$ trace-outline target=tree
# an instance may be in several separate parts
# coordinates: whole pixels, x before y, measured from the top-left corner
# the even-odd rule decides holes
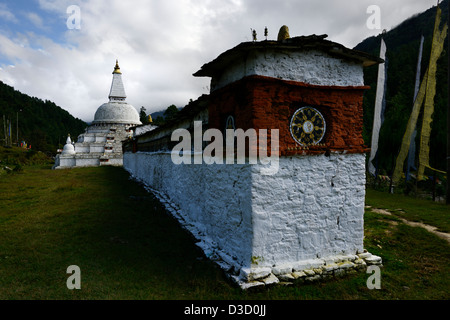
[[[139,114],[140,118],[140,121],[144,124],[148,124],[148,118],[146,112],[146,108],[143,106],[141,106]]]
[[[0,139],[3,140],[4,131],[3,124],[3,115],[7,119],[11,119],[12,139],[12,143],[25,141],[28,145],[32,145],[33,149],[54,154],[58,148],[58,143],[61,137],[66,137],[69,132],[74,138],[84,131],[87,125],[84,121],[74,117],[67,111],[58,106],[50,100],[42,100],[36,97],[32,97],[22,93],[10,86],[0,81],[0,117],[1,121],[0,134]]]
[[[165,122],[169,122],[169,121],[173,120],[178,112],[178,108],[174,105],[170,105],[165,111],[164,114]]]
[[[164,118],[161,116],[157,116],[156,119],[153,120],[153,124],[157,126],[162,126],[165,122]]]

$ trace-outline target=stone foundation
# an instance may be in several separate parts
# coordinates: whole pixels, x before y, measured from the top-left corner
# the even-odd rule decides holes
[[[340,277],[348,274],[366,271],[367,266],[372,265],[377,265],[382,266],[382,261],[381,257],[375,256],[364,250],[364,252],[356,255],[336,256],[323,259],[305,260],[293,265],[277,266],[270,268],[261,268],[241,269],[240,275],[229,275],[243,290],[251,288],[277,284],[288,284],[319,281]]]

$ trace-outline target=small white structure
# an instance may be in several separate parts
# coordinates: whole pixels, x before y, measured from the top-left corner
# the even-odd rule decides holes
[[[69,135],[66,140],[66,143],[62,151],[62,154],[65,155],[71,155],[75,154],[75,150],[74,145],[73,145]]]
[[[137,110],[130,104],[126,103],[126,96],[122,79],[122,74],[117,60],[113,73],[113,78],[109,95],[109,102],[102,104],[95,113],[94,120],[84,133],[79,136],[77,141],[73,147],[69,136],[62,153],[56,157],[54,169],[91,166],[110,165],[121,166],[123,162],[122,142],[133,135],[132,127],[141,124]]]

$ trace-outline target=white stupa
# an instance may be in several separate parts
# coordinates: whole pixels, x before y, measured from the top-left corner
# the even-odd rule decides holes
[[[66,140],[66,143],[62,151],[62,154],[65,155],[71,155],[75,154],[75,150],[74,145],[73,145],[69,134]]]
[[[122,142],[133,135],[132,127],[142,124],[139,119],[139,115],[136,109],[130,104],[126,103],[126,96],[121,73],[118,61],[116,61],[109,97],[109,101],[101,105],[95,113],[94,120],[84,133],[79,136],[74,147],[69,136],[62,152],[56,156],[54,169],[91,166],[110,165],[121,166],[123,162]]]

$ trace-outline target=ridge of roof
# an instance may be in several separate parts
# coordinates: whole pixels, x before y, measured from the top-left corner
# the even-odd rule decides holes
[[[286,39],[282,41],[268,40],[259,41],[243,42],[232,48],[224,52],[212,61],[205,64],[196,72],[193,75],[197,77],[206,76],[211,76],[222,69],[244,52],[260,49],[267,49],[274,48],[291,50],[300,49],[308,50],[309,49],[319,49],[328,53],[333,56],[341,57],[362,62],[363,66],[365,67],[384,62],[384,60],[364,52],[348,48],[341,44],[328,40],[324,40],[327,36],[326,34],[320,35],[313,34],[308,36],[299,36]]]

